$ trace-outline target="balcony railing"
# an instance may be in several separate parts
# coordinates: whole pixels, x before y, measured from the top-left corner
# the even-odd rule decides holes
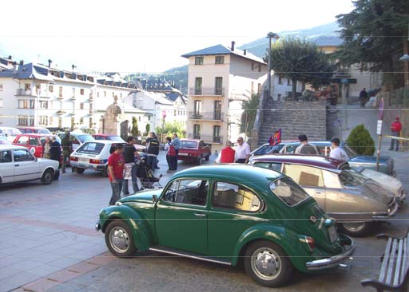
[[[350,69],[338,69],[335,73],[335,77],[342,78],[346,78],[351,76],[351,72]]]
[[[223,144],[223,136],[217,136],[205,135],[201,134],[189,133],[187,136],[187,138],[192,139],[198,139],[202,140],[206,143],[221,144]]]
[[[189,112],[189,118],[192,119],[198,120],[217,121],[223,121],[224,119],[224,114],[218,111],[213,111],[215,112]]]
[[[189,89],[189,93],[190,95],[207,96],[224,96],[224,88],[191,88]]]
[[[16,95],[21,96],[31,96],[33,95],[33,91],[32,90],[18,89],[17,88]]]

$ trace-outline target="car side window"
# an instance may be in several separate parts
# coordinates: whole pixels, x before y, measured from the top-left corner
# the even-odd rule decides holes
[[[20,137],[17,143],[20,145],[29,145],[29,137],[25,136],[21,136],[23,137]]]
[[[256,194],[255,194],[250,190],[244,187],[234,184],[223,182],[216,182],[213,193],[212,202],[212,207],[250,212],[258,212],[261,208],[261,201]]]
[[[29,141],[29,145],[32,146],[37,146],[39,145],[38,140],[37,138],[31,137],[30,137]]]
[[[172,202],[182,204],[198,205],[205,206],[206,202],[209,184],[207,180],[182,179],[173,181],[171,185],[167,190],[162,199],[164,201]]]
[[[14,150],[13,153],[14,161],[16,162],[33,161],[36,159],[25,149],[17,149],[19,150]]]
[[[310,187],[324,187],[323,177],[321,169],[308,166],[300,165],[285,164],[283,172],[288,176],[292,178],[294,181],[303,186]]]
[[[7,150],[5,150],[0,152],[0,163],[7,163],[12,162],[12,160],[11,151]]]
[[[281,163],[265,162],[261,162],[259,163],[258,163],[253,164],[257,167],[259,167],[276,171],[281,172],[281,168],[282,164]]]

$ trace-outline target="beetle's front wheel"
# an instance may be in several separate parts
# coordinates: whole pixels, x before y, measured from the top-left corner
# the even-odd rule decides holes
[[[109,224],[105,232],[105,238],[106,244],[108,248],[112,254],[118,257],[130,257],[134,255],[137,250],[134,244],[134,240],[133,240],[131,228],[127,224],[127,223],[122,220],[112,220]]]
[[[258,284],[269,287],[279,287],[286,283],[289,279],[293,271],[293,267],[288,257],[281,247],[269,241],[260,241],[252,244],[246,250],[244,262],[245,269],[248,275]]]

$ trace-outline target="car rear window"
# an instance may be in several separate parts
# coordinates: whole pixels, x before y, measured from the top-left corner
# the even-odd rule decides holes
[[[180,148],[191,149],[197,149],[198,147],[198,143],[194,141],[181,141],[180,144]]]
[[[270,190],[278,197],[287,205],[291,207],[303,201],[310,196],[297,184],[289,177],[284,177],[274,181],[270,183]]]
[[[76,151],[76,152],[80,153],[93,154],[97,154],[101,153],[102,149],[104,148],[105,144],[96,142],[89,142],[80,146]]]
[[[77,135],[74,137],[82,143],[84,143],[88,141],[92,141],[95,139],[90,135]]]

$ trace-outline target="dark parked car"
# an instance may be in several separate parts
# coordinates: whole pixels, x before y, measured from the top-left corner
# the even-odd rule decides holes
[[[154,251],[234,266],[242,261],[246,271],[256,282],[264,286],[277,287],[290,281],[293,270],[308,272],[327,269],[336,267],[351,255],[354,249],[352,240],[345,235],[337,233],[333,221],[328,216],[306,192],[290,178],[278,172],[246,165],[213,165],[190,168],[174,175],[164,189],[144,191],[122,199],[114,205],[101,210],[95,229],[105,232],[105,240],[110,252],[119,257],[131,257],[138,251]]]

